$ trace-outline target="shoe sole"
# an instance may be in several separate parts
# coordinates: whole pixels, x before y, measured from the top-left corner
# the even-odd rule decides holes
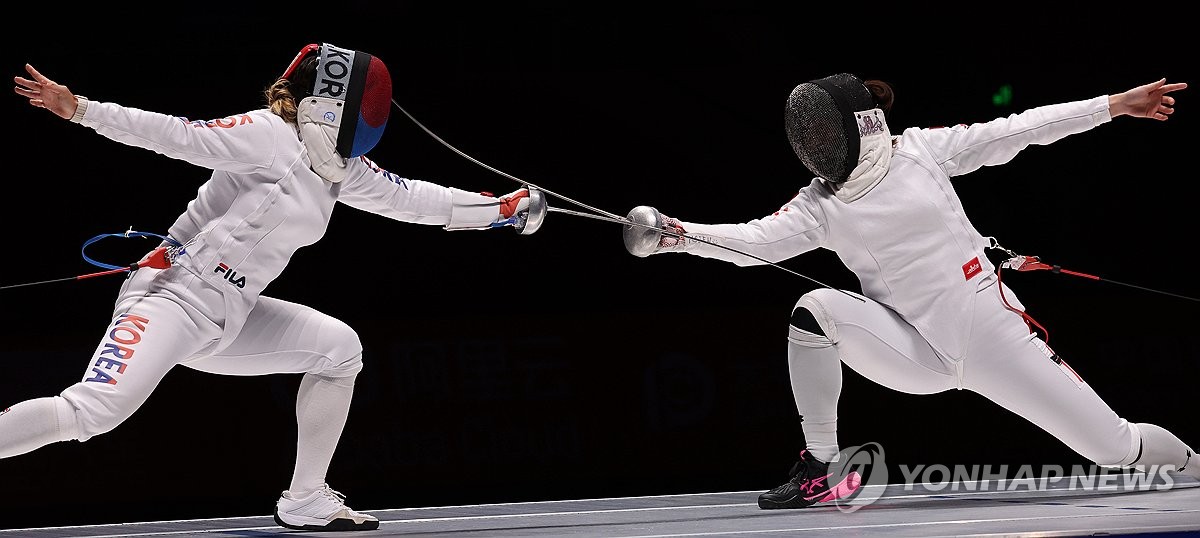
[[[355,523],[354,521],[346,519],[337,519],[332,521],[325,525],[300,525],[290,524],[282,520],[277,511],[273,514],[275,522],[279,525],[286,528],[296,530],[338,531],[376,530],[379,526],[379,521],[368,521],[361,523]]]

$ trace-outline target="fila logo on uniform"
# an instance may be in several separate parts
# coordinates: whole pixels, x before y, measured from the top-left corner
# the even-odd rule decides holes
[[[235,271],[231,270],[229,266],[220,262],[214,272],[220,274],[224,273],[224,279],[237,286],[240,288],[244,288],[246,284],[246,279],[243,275],[239,277]]]
[[[982,271],[982,267],[978,257],[976,257],[971,260],[962,266],[965,279],[969,280]]]

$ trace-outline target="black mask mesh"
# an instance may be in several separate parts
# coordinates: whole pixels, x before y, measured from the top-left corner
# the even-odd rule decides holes
[[[844,182],[857,163],[859,148],[859,134],[853,113],[876,107],[870,93],[858,78],[849,74],[838,74],[798,85],[789,96],[786,108],[785,125],[789,140],[795,152],[807,168],[816,175],[834,183]]]

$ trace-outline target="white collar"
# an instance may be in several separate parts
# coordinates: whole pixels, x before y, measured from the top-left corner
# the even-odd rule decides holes
[[[847,181],[837,185],[827,182],[841,201],[848,203],[860,198],[872,189],[886,174],[889,168],[893,147],[893,141],[882,110],[877,109],[854,113],[860,132],[860,148],[857,165],[849,175]]]

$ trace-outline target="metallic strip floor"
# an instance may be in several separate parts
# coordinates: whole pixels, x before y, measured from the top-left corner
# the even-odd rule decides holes
[[[1101,534],[1109,536],[1192,531],[1200,535],[1200,481],[1178,475],[1171,483],[1116,485],[1037,487],[1033,481],[969,482],[934,484],[865,486],[851,503],[794,510],[761,510],[756,505],[757,491],[393,509],[365,509],[382,521],[378,530],[352,533],[293,531],[277,526],[269,515],[213,519],[130,523],[124,524],[0,530],[0,538],[119,537],[263,537],[291,535],[316,537],[435,536],[460,537],[574,537],[643,538],[733,536],[1083,536]]]

